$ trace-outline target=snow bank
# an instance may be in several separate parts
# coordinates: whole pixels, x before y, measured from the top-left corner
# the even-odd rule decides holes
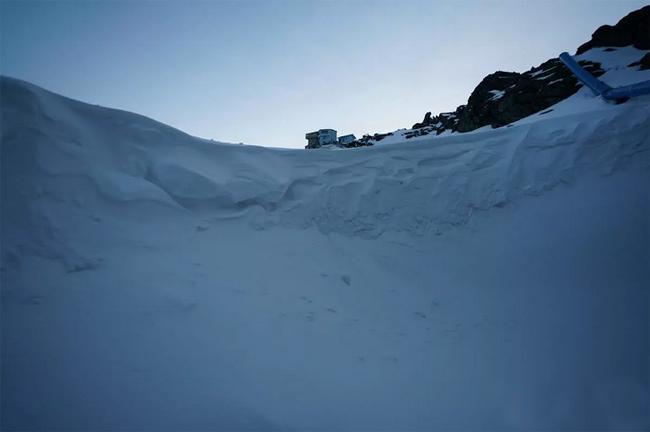
[[[248,212],[256,224],[295,227],[315,226],[321,231],[375,237],[386,231],[405,231],[416,234],[445,231],[448,227],[466,223],[475,211],[504,206],[522,196],[536,194],[573,179],[584,169],[609,173],[648,150],[648,98],[639,98],[616,107],[582,93],[557,106],[557,112],[520,122],[510,127],[452,136],[419,139],[392,146],[336,152],[309,152],[223,144],[200,140],[146,118],[65,99],[23,82],[3,77],[3,92],[7,107],[4,145],[7,174],[22,190],[8,189],[5,195],[7,202],[33,203],[32,197],[45,194],[63,201],[72,199],[67,185],[71,178],[83,179],[101,198],[115,203],[149,201],[185,211],[222,217]],[[16,226],[29,214],[15,213]]]
[[[19,80],[2,77],[2,429],[216,429],[227,430],[310,429],[342,430],[377,429],[638,429],[648,426],[648,219],[650,120],[647,97],[612,106],[581,91],[546,115],[528,117],[510,127],[430,138],[423,137],[392,145],[336,151],[297,151],[225,144],[198,139],[145,117],[73,101]]]

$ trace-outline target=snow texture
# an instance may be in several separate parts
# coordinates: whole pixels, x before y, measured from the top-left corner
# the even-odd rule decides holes
[[[74,101],[19,80],[3,77],[2,85],[2,382],[2,430],[639,430],[648,428],[648,338],[650,147],[648,97],[617,105],[604,102],[583,89],[544,115],[534,115],[507,127],[408,140],[387,145],[341,151],[300,151],[225,144],[199,139],[142,116]],[[633,70],[610,70],[601,78],[612,85],[623,84]],[[584,55],[611,56],[626,50],[607,53],[594,49]]]

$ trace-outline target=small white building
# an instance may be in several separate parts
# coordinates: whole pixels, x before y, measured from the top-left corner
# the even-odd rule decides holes
[[[307,148],[317,148],[324,145],[335,144],[337,143],[337,131],[332,129],[320,129],[319,131],[307,133],[305,136],[308,141]]]
[[[356,139],[355,135],[351,134],[347,134],[349,135],[346,135],[339,137],[338,142],[339,140],[339,144],[344,145],[352,142],[356,140]]]

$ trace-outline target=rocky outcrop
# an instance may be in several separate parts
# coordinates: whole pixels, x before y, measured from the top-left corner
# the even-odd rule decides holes
[[[430,112],[426,113],[422,121],[413,125],[411,130],[404,133],[405,139],[431,134],[440,134],[446,131],[457,132],[468,132],[488,125],[494,128],[505,126],[533,114],[547,110],[553,105],[573,95],[582,86],[575,77],[558,58],[553,58],[523,73],[498,71],[487,76],[480,82],[469,97],[467,104],[459,106],[455,111],[442,113],[435,116]],[[625,16],[614,26],[605,25],[598,28],[594,33],[591,40],[578,48],[577,55],[596,47],[618,47],[632,45],[639,49],[650,50],[650,6],[646,6]],[[366,135],[345,147],[355,147],[373,145],[389,134]],[[595,77],[601,76],[604,72],[599,63],[584,61],[577,62]],[[631,63],[628,67],[639,67],[639,70],[650,69],[650,54],[646,54],[636,62]]]
[[[393,133],[376,133],[372,135],[365,134],[363,137],[343,146],[348,148],[352,147],[371,146],[387,137],[393,135]]]
[[[593,34],[591,40],[580,46],[575,54],[581,54],[592,48],[599,47],[620,47],[632,45],[636,48],[646,50],[650,49],[650,5],[630,13],[623,18],[615,26],[605,25],[598,28]]]
[[[544,110],[575,93],[579,88],[578,81],[570,71],[556,58],[547,61],[525,73],[507,72],[496,72],[485,77],[471,94],[467,104],[459,107],[452,113],[443,113],[437,116],[427,113],[422,122],[414,124],[412,128],[420,131],[406,134],[406,138],[433,133],[439,134],[446,130],[466,132],[488,125],[495,127],[501,127],[540,111]],[[581,65],[596,77],[604,73],[599,64],[581,60]]]
[[[561,62],[557,57],[547,61],[525,73],[507,72],[496,72],[485,77],[471,94],[466,105],[459,106],[453,113],[443,113],[436,116],[427,113],[422,121],[413,125],[412,130],[404,134],[406,138],[430,134],[440,134],[445,131],[468,132],[484,126],[501,127],[538,112],[542,112],[558,102],[574,94],[580,87],[576,78]],[[646,6],[625,16],[614,26],[605,25],[598,28],[594,33],[591,40],[578,48],[577,54],[581,54],[592,48],[599,47],[618,47],[632,45],[639,49],[650,49],[650,6]],[[598,77],[604,73],[599,63],[580,61],[581,65],[594,76]],[[643,70],[650,68],[650,54],[646,54],[640,60],[629,65]]]

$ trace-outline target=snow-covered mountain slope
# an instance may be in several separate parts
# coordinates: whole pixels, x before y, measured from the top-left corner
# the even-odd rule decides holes
[[[648,336],[650,147],[648,97],[613,106],[581,90],[554,112],[503,128],[450,136],[422,137],[401,144],[337,151],[299,151],[223,144],[198,139],[145,117],[70,100],[19,80],[1,78],[2,126],[2,429],[127,430],[370,430],[641,429],[648,426]]]
[[[550,117],[563,116],[577,111],[590,110],[591,100],[582,96],[590,93],[556,57],[523,74],[504,72],[499,72],[489,75],[479,84],[470,97],[468,104],[460,107],[454,112],[444,113],[432,118],[428,112],[423,122],[414,125],[412,129],[402,129],[386,134],[378,135],[379,139],[368,136],[365,144],[376,145],[395,144],[435,136],[444,136],[456,133],[470,133],[487,130],[499,126],[511,127],[515,124],[537,121],[540,116]],[[650,69],[639,65],[639,61],[650,55],[650,50],[637,48],[631,46],[593,48],[574,57],[584,65],[589,65],[588,70],[598,70],[597,77],[614,87],[650,80]],[[650,7],[646,7],[645,12],[650,14]],[[475,124],[485,125],[477,129]],[[463,125],[459,123],[464,115]]]

